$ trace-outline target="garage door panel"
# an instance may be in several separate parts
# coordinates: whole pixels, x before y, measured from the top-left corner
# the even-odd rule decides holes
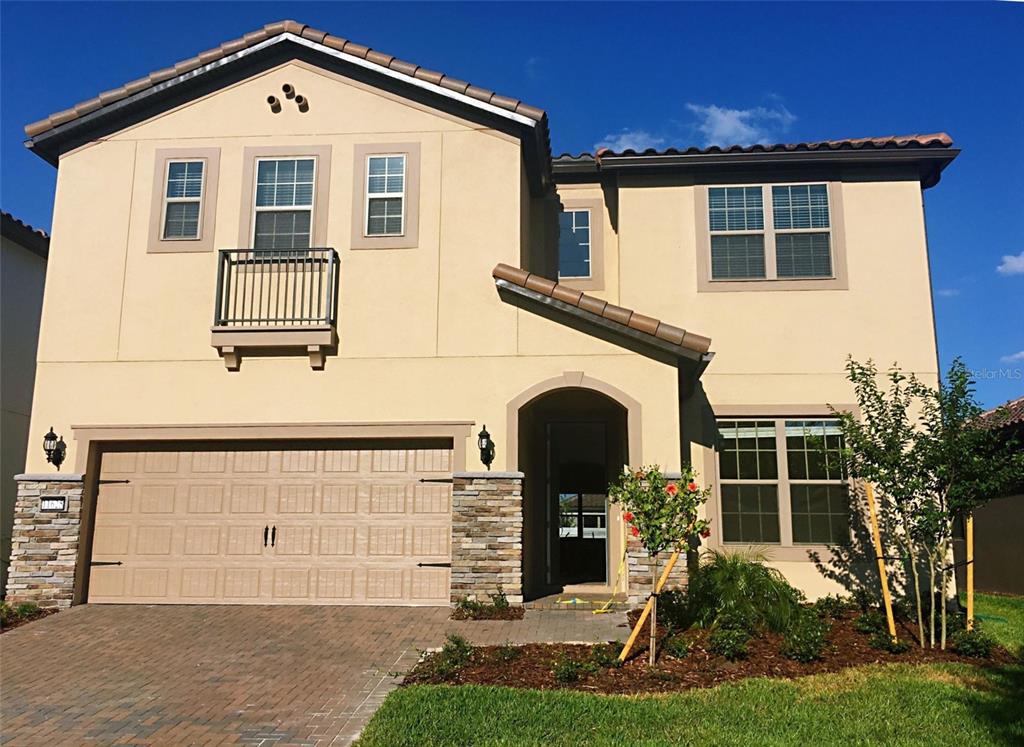
[[[93,566],[89,590],[90,602],[285,604],[448,604],[450,577],[448,568],[419,568],[416,563],[445,563],[450,559],[451,484],[419,481],[450,477],[451,449],[357,448],[341,444],[327,448],[285,450],[231,449],[121,452],[102,455],[101,478],[128,481],[100,484],[93,542],[93,561],[124,564]]]

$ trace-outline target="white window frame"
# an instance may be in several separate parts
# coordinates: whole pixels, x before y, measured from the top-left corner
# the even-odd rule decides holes
[[[318,159],[315,155],[292,155],[288,156],[260,156],[255,159],[251,203],[253,208],[250,229],[250,245],[255,251],[255,228],[258,214],[262,212],[275,212],[304,210],[307,206],[257,206],[257,196],[259,184],[259,167],[261,162],[311,160],[313,161],[313,175],[311,199],[309,207],[310,217],[310,248],[315,248],[314,234],[318,170],[319,166]],[[299,250],[258,250],[262,251],[301,251]]]
[[[407,153],[401,152],[391,153],[373,153],[366,156],[364,167],[364,184],[363,237],[368,238],[383,238],[404,237],[406,232],[407,210],[406,189],[407,185],[409,157]],[[403,188],[401,192],[371,193],[369,189],[370,183],[370,163],[372,159],[402,157],[402,164]],[[401,231],[396,233],[369,233],[369,207],[371,199],[394,199],[401,198]],[[385,189],[388,184],[385,177]]]
[[[588,215],[588,241],[586,242],[587,250],[587,256],[586,263],[588,270],[588,275],[566,275],[558,274],[559,279],[576,280],[589,280],[593,278],[593,253],[592,249],[593,243],[593,211],[588,207],[584,207],[574,208],[571,207],[563,209],[563,213],[573,213],[573,230],[575,233],[576,227],[576,219],[575,214],[581,212],[586,212]]]
[[[833,207],[836,201],[831,183],[820,181],[799,181],[776,182],[761,184],[711,184],[707,186],[708,194],[706,213],[704,220],[708,229],[707,256],[708,279],[712,284],[734,282],[817,281],[837,280],[837,254],[835,244],[835,221]],[[825,186],[828,198],[829,226],[826,230],[821,228],[776,230],[774,222],[774,207],[771,187],[778,186],[806,186]],[[817,276],[779,277],[777,273],[777,253],[776,238],[778,233],[788,234],[809,233],[827,233],[829,237],[830,264],[831,274],[827,276]],[[731,235],[762,235],[765,255],[765,276],[748,278],[715,278],[713,274],[712,245],[711,237]],[[762,194],[763,230],[712,230],[710,223],[710,190],[717,188],[741,188],[760,187]]]
[[[162,201],[159,233],[161,241],[197,241],[202,240],[204,204],[206,199],[207,181],[209,167],[208,158],[173,158],[166,160],[162,185]],[[169,179],[170,165],[181,163],[199,163],[203,165],[199,197],[167,197],[167,190]],[[170,203],[198,203],[199,206],[196,235],[189,237],[166,237],[166,228],[167,208]]]

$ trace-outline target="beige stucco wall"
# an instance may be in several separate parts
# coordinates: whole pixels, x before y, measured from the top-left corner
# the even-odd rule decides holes
[[[464,420],[487,425],[498,445],[494,469],[509,469],[507,404],[525,390],[567,372],[582,372],[640,401],[641,449],[630,461],[680,468],[675,370],[501,302],[489,275],[496,262],[519,264],[528,243],[528,194],[517,140],[298,63],[290,63],[92,144],[61,158],[31,437],[53,425],[69,442],[69,464],[81,463],[72,425],[403,422]],[[605,289],[593,294],[711,337],[716,356],[703,381],[711,404],[746,405],[848,403],[852,394],[842,372],[846,354],[899,364],[933,382],[936,368],[920,188],[915,181],[850,182],[842,186],[850,290],[698,293],[696,275],[698,237],[692,186],[622,177],[618,197],[618,232],[603,215]],[[221,148],[214,247],[235,248],[249,243],[241,233],[243,148],[284,145],[328,146],[332,150],[326,243],[341,253],[340,348],[323,371],[312,371],[305,356],[246,358],[239,372],[228,372],[211,345],[216,253],[147,254],[157,148]],[[411,249],[351,250],[354,147],[381,142],[420,143],[419,244]],[[282,114],[271,115],[265,99],[288,82],[311,102],[305,115],[286,103]],[[805,561],[789,567],[813,596],[823,590]],[[559,188],[563,200],[604,196],[597,184]],[[693,449],[694,463],[703,475],[711,472],[701,449]],[[44,468],[41,450],[29,454],[29,472]],[[471,441],[469,468],[479,468]]]
[[[0,482],[0,589],[5,589],[17,488],[13,476],[24,471],[36,365],[36,352],[47,260],[5,237],[0,237]],[[41,453],[42,438],[40,434],[39,449]]]

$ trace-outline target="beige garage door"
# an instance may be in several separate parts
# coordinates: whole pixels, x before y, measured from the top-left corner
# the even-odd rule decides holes
[[[102,456],[88,597],[91,603],[355,604],[424,605],[449,604],[451,489],[452,452],[450,448],[385,448],[333,442],[329,448],[249,449],[232,444],[230,449],[109,452]]]

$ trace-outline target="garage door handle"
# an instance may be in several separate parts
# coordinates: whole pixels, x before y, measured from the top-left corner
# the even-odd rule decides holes
[[[270,525],[266,525],[264,530],[263,537],[264,543],[264,547],[266,547],[268,542],[269,526]]]
[[[271,534],[271,547],[274,547],[276,543],[276,527],[275,525],[272,529]]]

